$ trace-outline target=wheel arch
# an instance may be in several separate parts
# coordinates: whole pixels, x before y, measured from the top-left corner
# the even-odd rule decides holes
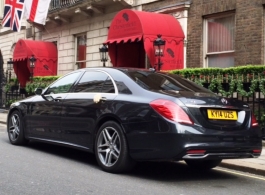
[[[10,108],[10,109],[7,116],[6,121],[7,119],[6,123],[7,122],[6,126],[7,124],[7,128],[9,124],[9,119],[13,112],[18,111],[22,117],[23,119],[24,116],[22,111],[17,107],[12,107],[14,108]],[[24,122],[22,123],[24,128],[25,128],[25,123]],[[8,128],[7,129],[8,132]]]
[[[106,122],[109,121],[113,121],[119,124],[120,125],[123,132],[124,134],[125,132],[125,131],[121,121],[115,116],[113,115],[107,115],[103,117],[98,120],[95,126],[95,128],[93,134],[93,152],[95,152],[95,142],[96,136],[100,127]]]

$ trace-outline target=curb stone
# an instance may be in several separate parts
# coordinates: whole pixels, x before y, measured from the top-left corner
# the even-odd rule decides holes
[[[248,167],[244,165],[236,164],[228,163],[224,162],[220,162],[222,163],[218,166],[220,167],[227,168],[233,170],[244,172],[248,172],[248,173],[257,175],[261,176],[265,176],[265,170],[255,168],[251,167]]]

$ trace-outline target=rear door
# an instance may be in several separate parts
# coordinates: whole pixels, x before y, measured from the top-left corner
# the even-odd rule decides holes
[[[90,70],[85,72],[82,76],[80,80],[76,85],[71,93],[69,93],[63,101],[62,110],[62,118],[61,122],[62,132],[62,140],[69,143],[73,145],[80,146],[87,148],[92,148],[93,134],[95,127],[97,121],[102,115],[107,114],[112,112],[112,104],[113,100],[117,95],[114,83],[113,81],[107,73],[100,71]]]

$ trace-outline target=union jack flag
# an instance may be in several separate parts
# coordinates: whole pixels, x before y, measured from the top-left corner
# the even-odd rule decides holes
[[[26,0],[5,0],[4,13],[2,24],[3,27],[9,27],[14,31],[19,32],[21,28],[21,23],[23,15],[24,7],[24,1]]]

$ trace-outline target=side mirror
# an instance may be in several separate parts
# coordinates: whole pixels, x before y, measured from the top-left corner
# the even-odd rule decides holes
[[[35,92],[36,95],[41,95],[43,91],[43,89],[41,88],[36,88],[34,92]]]

